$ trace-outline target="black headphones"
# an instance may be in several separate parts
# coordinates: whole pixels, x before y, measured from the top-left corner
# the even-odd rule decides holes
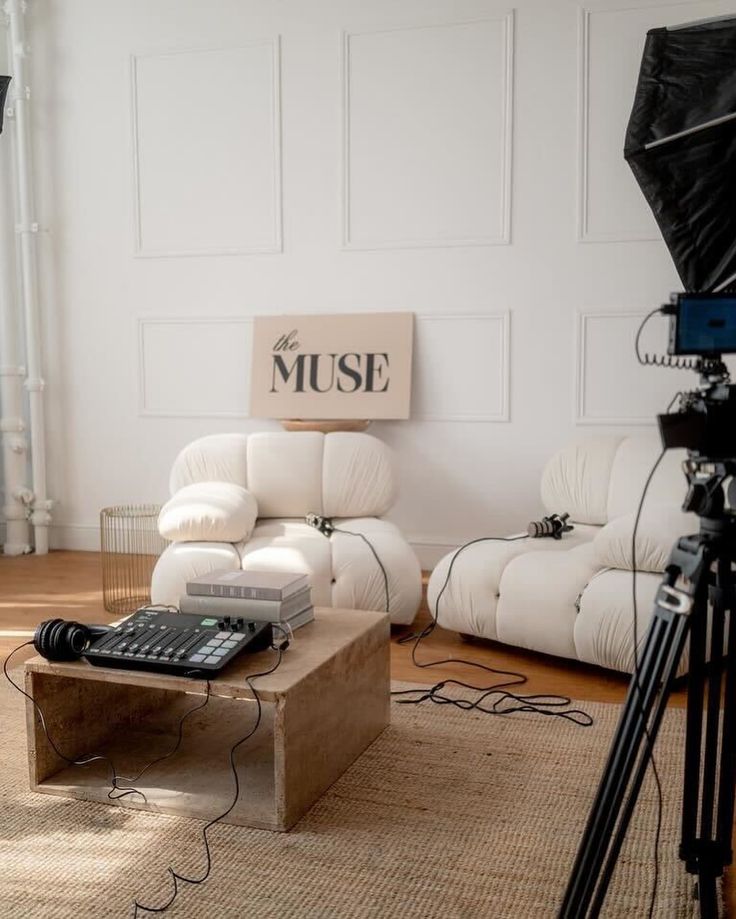
[[[102,636],[111,630],[109,626],[93,625],[85,625],[78,622],[57,618],[42,622],[36,629],[32,643],[39,654],[50,661],[72,661],[78,659],[93,639]]]

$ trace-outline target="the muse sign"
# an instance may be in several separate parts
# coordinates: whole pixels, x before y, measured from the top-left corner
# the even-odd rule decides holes
[[[400,419],[409,417],[413,331],[413,315],[409,313],[373,313],[365,314],[259,317],[255,319],[251,373],[251,412],[252,416],[284,419]]]

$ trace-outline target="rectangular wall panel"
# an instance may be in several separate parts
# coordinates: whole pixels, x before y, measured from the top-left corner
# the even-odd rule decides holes
[[[415,355],[412,400],[412,419],[428,421],[445,421],[496,422],[509,420],[509,313],[496,314],[450,315],[435,316],[417,315],[415,327]]]
[[[579,203],[578,236],[580,241],[590,242],[652,240],[661,238],[652,214],[623,156],[625,133],[632,106],[647,29],[695,20],[727,12],[734,6],[721,0],[701,0],[697,2],[633,5],[627,0],[620,6],[592,6],[581,9],[579,32],[579,144]]]
[[[281,245],[281,184],[279,59],[278,42],[268,42],[245,47],[137,56],[132,59],[133,117],[136,225],[136,254],[151,256],[218,254],[280,251]]]
[[[510,194],[513,46],[513,15],[473,22],[348,34],[344,38],[344,245],[351,248],[387,248],[411,246],[482,245],[508,243],[510,236]]]
[[[150,416],[181,417],[248,417],[252,322],[252,318],[193,319],[141,319],[139,325],[139,356],[140,414]]]
[[[693,388],[697,383],[697,377],[692,371],[643,366],[636,359],[634,347],[636,333],[646,313],[637,312],[591,313],[578,314],[578,349],[576,403],[577,422],[583,424],[655,424],[656,414],[665,412],[676,392]],[[641,352],[662,355],[666,354],[668,323],[666,318],[657,316],[648,322],[642,335]]]

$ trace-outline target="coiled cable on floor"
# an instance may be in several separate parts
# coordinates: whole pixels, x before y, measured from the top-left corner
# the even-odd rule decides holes
[[[411,657],[413,665],[421,669],[450,664],[461,664],[477,668],[485,672],[509,678],[486,686],[479,686],[454,679],[446,679],[430,687],[391,691],[398,704],[419,704],[429,702],[440,705],[451,705],[466,711],[476,711],[490,715],[508,715],[516,713],[531,713],[562,718],[583,727],[592,726],[593,720],[589,714],[579,709],[571,708],[572,700],[568,697],[555,694],[541,694],[519,695],[510,691],[510,687],[523,685],[528,682],[527,676],[519,672],[498,669],[476,661],[451,657],[430,661],[418,661],[417,651],[421,642],[433,632],[439,623],[439,603],[449,584],[454,565],[459,555],[471,546],[484,542],[513,542],[529,539],[528,533],[509,537],[479,537],[459,547],[452,556],[444,582],[435,599],[433,620],[423,629],[399,639],[400,644],[413,642]],[[475,698],[460,698],[442,693],[446,686],[455,686],[480,694]]]

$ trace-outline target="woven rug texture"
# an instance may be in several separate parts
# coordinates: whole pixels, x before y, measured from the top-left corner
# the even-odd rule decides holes
[[[590,729],[534,714],[493,717],[437,705],[408,706],[392,704],[392,724],[291,832],[284,834],[231,826],[215,826],[211,832],[213,871],[202,887],[184,886],[174,906],[165,914],[172,919],[440,919],[542,919],[555,916],[620,710],[619,706],[578,703],[596,719]],[[200,822],[28,792],[23,699],[4,682],[0,688],[0,912],[2,919],[98,919],[131,916],[134,897],[154,906],[166,900],[171,890],[167,864],[186,874],[199,874],[204,863]],[[692,882],[677,857],[684,712],[671,709],[665,716],[656,748],[665,795],[658,898],[654,915],[660,919],[693,918]],[[646,917],[652,881],[656,806],[655,788],[648,778],[602,915],[609,917]]]

